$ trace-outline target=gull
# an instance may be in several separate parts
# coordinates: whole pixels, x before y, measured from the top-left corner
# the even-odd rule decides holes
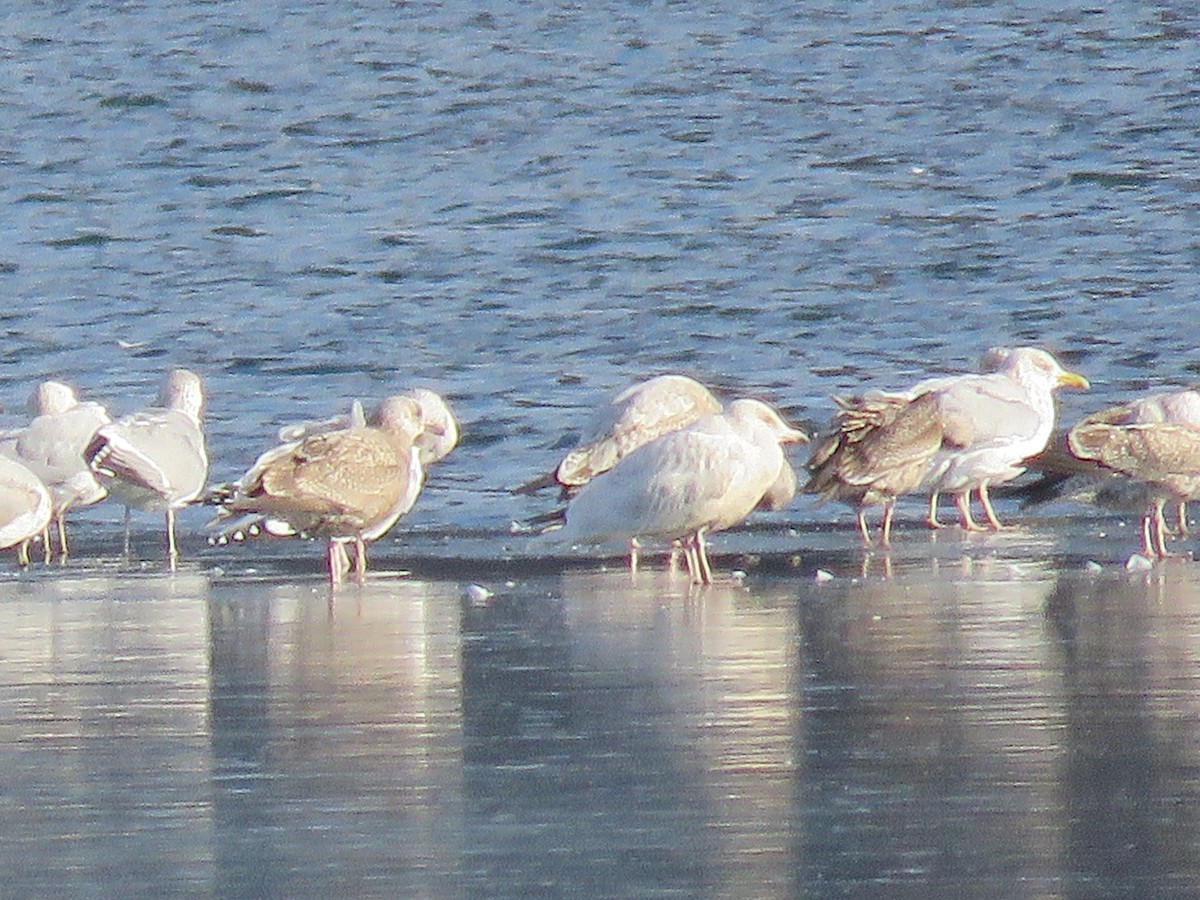
[[[37,476],[27,467],[15,460],[0,455],[0,550],[16,546],[19,565],[25,566],[29,564],[29,545],[33,538],[47,531],[53,512],[53,502],[50,492]]]
[[[366,570],[365,544],[382,536],[414,505],[423,484],[422,453],[416,441],[423,430],[422,408],[415,399],[398,395],[383,399],[366,424],[313,433],[295,442],[275,447],[263,454],[237,484],[237,490],[223,505],[223,515],[257,516],[273,522],[272,533],[318,534],[327,540],[328,573],[331,584],[341,583],[350,566],[344,544],[354,543],[357,551],[356,574],[361,582]]]
[[[871,397],[845,399],[835,398],[840,408],[830,429],[814,440],[807,467],[811,475],[803,491],[817,494],[822,501],[840,500],[856,507],[858,527],[865,545],[872,542],[865,515],[868,507],[882,505],[884,509],[881,530],[881,545],[889,547],[894,508],[899,497],[916,490],[921,484],[935,455],[942,447],[945,437],[937,395],[929,391],[910,399],[900,394],[882,394]]]
[[[414,388],[400,395],[414,401],[418,406],[421,429],[416,438],[416,443],[422,465],[427,467],[444,459],[458,444],[460,437],[459,425],[451,409],[443,397],[434,391],[423,388]]]
[[[321,434],[367,427],[369,423],[362,402],[355,399],[348,414],[335,415],[326,419],[305,421],[285,426],[278,431],[279,444],[263,453],[239,480],[216,486],[204,501],[224,508],[211,525],[221,525],[219,534],[212,539],[212,543],[225,543],[264,533],[276,536],[293,536],[298,531],[286,521],[250,512],[231,520],[227,503],[249,484],[255,481],[264,465],[293,451],[306,438]],[[419,429],[414,440],[422,470],[422,479],[414,483],[417,492],[412,495],[410,505],[401,514],[407,513],[416,500],[424,479],[424,470],[445,458],[457,445],[460,435],[459,425],[446,400],[434,391],[416,387],[389,399],[389,403],[400,397],[410,399],[415,407]],[[371,420],[376,423],[385,404],[379,404]]]
[[[993,348],[984,355],[981,373],[927,379],[902,392],[871,391],[858,398],[834,398],[840,407],[831,427],[815,442],[808,464],[810,478],[804,489],[825,499],[840,499],[857,507],[859,528],[865,543],[871,543],[864,512],[868,506],[883,505],[882,545],[888,546],[896,501],[901,495],[921,490],[931,492],[929,523],[936,528],[936,496],[943,491],[953,491],[964,529],[978,530],[969,509],[970,492],[978,491],[990,526],[1001,527],[988,496],[989,486],[1009,480],[1024,471],[1020,463],[1045,447],[1054,423],[1053,391],[1062,386],[1087,387],[1085,378],[1062,369],[1049,353],[1035,348]]]
[[[722,404],[705,385],[687,376],[667,373],[636,382],[623,389],[595,410],[583,427],[577,445],[569,451],[553,471],[517,488],[514,493],[531,493],[556,484],[563,499],[568,499],[594,478],[610,469],[637,448],[663,435],[687,427],[702,417],[722,412]],[[781,509],[791,501],[795,492],[795,473],[789,467],[789,473],[781,473],[782,484],[764,501],[769,509]],[[540,527],[561,525],[566,511],[560,508],[534,518],[531,524]],[[637,538],[630,540],[630,570],[636,573],[640,548]],[[791,474],[791,495],[787,496],[786,477]],[[675,566],[676,556],[673,548],[670,565]]]
[[[417,404],[422,425],[416,440],[423,465],[427,466],[442,460],[457,446],[460,436],[460,430],[456,419],[445,399],[434,391],[423,388],[413,388],[397,396],[410,398]],[[278,433],[279,444],[291,444],[311,435],[367,425],[367,419],[362,402],[355,399],[348,414],[335,416],[322,420],[300,422],[282,427]]]
[[[125,505],[126,543],[128,547],[130,508],[165,511],[166,521],[167,560],[173,571],[178,558],[175,534],[175,513],[198,498],[204,489],[208,471],[208,459],[202,426],[205,397],[201,379],[192,371],[178,367],[167,375],[156,406],[126,416],[99,428],[83,454],[90,468],[114,497]]]
[[[66,559],[68,552],[65,518],[69,510],[95,504],[108,494],[84,460],[84,452],[98,429],[112,421],[103,405],[93,402],[80,402],[73,387],[59,381],[49,380],[39,385],[31,395],[28,406],[34,417],[26,426],[0,435],[0,455],[22,462],[50,489],[53,505],[51,525],[56,525],[61,556]],[[44,537],[46,561],[52,554],[48,528]]]
[[[1120,508],[1136,507],[1142,514],[1142,547],[1145,557],[1168,557],[1164,508],[1167,502],[1176,502],[1182,532],[1186,527],[1185,502],[1200,497],[1200,391],[1192,388],[1156,393],[1091,414],[1073,426],[1036,463],[1044,476],[1025,490],[1031,502],[1041,502],[1063,495]]]
[[[961,377],[932,391],[938,399],[944,435],[943,445],[931,462],[922,485],[929,492],[953,492],[963,528],[980,531],[970,512],[970,493],[977,491],[989,526],[996,531],[1002,527],[989,499],[989,487],[1014,479],[1024,471],[1024,462],[1045,449],[1055,426],[1054,391],[1064,387],[1089,389],[1087,378],[1063,368],[1051,354],[1038,348],[1021,347],[991,351],[997,360],[995,372]]]
[[[706,549],[705,535],[731,527],[745,519],[780,482],[782,469],[789,465],[780,444],[807,441],[806,434],[787,425],[773,408],[754,399],[737,399],[724,412],[708,415],[677,431],[670,432],[645,443],[582,487],[567,506],[565,525],[554,539],[562,544],[592,544],[648,538],[666,541],[681,540],[693,584],[712,584],[713,576]]]
[[[666,374],[632,384],[618,393],[595,411],[583,428],[577,446],[568,453],[552,472],[517,488],[516,493],[529,493],[557,484],[567,497],[600,474],[607,471],[635,449],[660,436],[687,426],[704,416],[719,413],[722,408],[720,401],[702,384],[686,375]]]

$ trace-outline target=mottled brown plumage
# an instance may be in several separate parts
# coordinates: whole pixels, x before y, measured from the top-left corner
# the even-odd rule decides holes
[[[1188,427],[1169,423],[1148,423],[1122,424],[1092,419],[1073,427],[1067,435],[1068,449],[1078,458],[1092,461],[1104,469],[1127,476],[1146,487],[1147,504],[1142,523],[1143,549],[1147,555],[1168,556],[1163,508],[1169,500],[1181,503],[1200,496],[1200,432]]]
[[[415,440],[422,428],[421,409],[412,398],[394,397],[383,400],[369,427],[358,426],[314,435],[265,453],[238,483],[236,494],[224,503],[225,515],[251,514],[276,523],[266,528],[277,533],[300,532],[328,539],[330,581],[339,582],[349,565],[343,545],[352,542],[356,545],[359,578],[365,573],[365,542],[383,536],[414,503],[424,477]]]
[[[855,507],[864,541],[869,542],[870,536],[865,517],[866,507],[884,505],[882,543],[888,546],[895,503],[899,497],[916,489],[921,484],[933,456],[943,447],[945,436],[937,399],[933,394],[923,394],[913,399],[899,395],[879,394],[857,398],[835,398],[840,408],[829,431],[816,440],[808,464],[810,479],[803,490],[819,495],[822,500],[839,500]]]

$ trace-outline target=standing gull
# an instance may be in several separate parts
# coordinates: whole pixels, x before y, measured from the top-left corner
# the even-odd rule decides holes
[[[198,375],[186,369],[175,369],[168,374],[156,406],[124,417],[99,429],[84,452],[84,457],[101,482],[126,508],[126,542],[129,534],[129,511],[131,507],[166,512],[167,563],[174,569],[178,556],[175,534],[175,512],[198,498],[204,489],[208,471],[208,459],[202,427],[202,419],[205,399],[203,385]]]
[[[366,574],[365,544],[384,535],[414,504],[424,480],[418,439],[423,427],[421,406],[411,397],[396,396],[384,399],[365,425],[311,434],[296,442],[276,447],[264,454],[238,482],[235,494],[224,503],[224,515],[259,516],[275,522],[273,533],[290,532],[323,536],[327,541],[329,582],[340,583],[350,567],[344,544],[354,543],[358,552],[356,567],[359,580]]]
[[[811,475],[803,491],[817,494],[822,501],[839,500],[855,507],[858,526],[865,545],[871,541],[866,515],[867,507],[882,505],[884,509],[881,530],[881,545],[889,546],[894,509],[898,498],[917,489],[923,481],[931,461],[943,445],[944,435],[937,398],[934,393],[924,393],[910,399],[898,394],[882,394],[868,398],[835,399],[840,408],[831,428],[814,441],[807,466]]]
[[[1022,347],[991,351],[997,359],[995,372],[963,377],[933,391],[938,400],[945,440],[931,463],[922,486],[930,492],[953,492],[963,528],[970,530],[981,530],[970,514],[970,492],[977,491],[989,526],[997,530],[1002,526],[989,499],[989,487],[1014,479],[1024,471],[1024,462],[1044,450],[1053,431],[1055,420],[1054,391],[1064,387],[1087,389],[1090,383],[1081,375],[1064,369],[1052,355],[1038,348]]]
[[[37,476],[26,466],[16,460],[0,456],[0,549],[6,549],[14,546],[18,547],[18,562],[23,566],[29,564],[29,545],[32,539],[47,530],[52,516],[53,502],[49,491]]]
[[[815,443],[808,465],[811,475],[805,489],[827,499],[838,499],[855,505],[864,542],[870,543],[864,509],[873,505],[884,505],[882,544],[888,546],[896,498],[921,489],[931,492],[929,522],[936,527],[936,497],[940,491],[953,491],[964,529],[979,529],[969,510],[970,492],[977,491],[991,527],[1000,527],[988,494],[989,486],[1011,479],[1022,471],[1022,461],[1044,448],[1054,424],[1053,391],[1062,386],[1087,387],[1086,379],[1062,369],[1049,353],[1034,348],[996,349],[984,354],[983,373],[928,379],[903,392],[870,392],[860,397],[837,400],[840,408],[830,429]]]
[[[590,480],[572,499],[566,511],[566,524],[554,540],[571,544],[594,544],[648,538],[666,541],[681,540],[693,583],[710,584],[713,579],[705,543],[705,535],[728,528],[747,517],[779,482],[783,468],[789,465],[780,445],[808,440],[805,434],[788,426],[774,409],[755,399],[734,400],[725,412],[703,417],[687,427],[661,436],[632,451],[609,470]]]
[[[1077,423],[1036,462],[1043,477],[1025,489],[1030,502],[1041,502],[1061,496],[1090,500],[1101,505],[1138,509],[1142,514],[1142,552],[1149,557],[1167,557],[1166,524],[1163,509],[1168,502],[1176,503],[1181,532],[1186,528],[1185,502],[1200,498],[1200,390],[1188,389],[1156,393],[1094,413]]]
[[[53,380],[41,383],[30,398],[29,407],[35,417],[25,427],[0,435],[0,454],[21,462],[40,478],[51,492],[53,507],[51,524],[57,526],[60,554],[64,559],[68,554],[65,518],[69,510],[97,503],[107,495],[107,491],[98,481],[84,459],[84,452],[98,429],[112,421],[102,404],[91,402],[80,402],[72,386]],[[48,562],[52,552],[48,528],[45,538],[45,554]]]

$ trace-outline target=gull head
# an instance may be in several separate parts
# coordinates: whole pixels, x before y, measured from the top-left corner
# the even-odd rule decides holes
[[[202,419],[205,403],[205,394],[202,379],[195,373],[185,368],[177,368],[168,373],[159,396],[159,405],[164,408],[181,412],[198,422]]]
[[[764,427],[778,443],[805,443],[810,439],[805,432],[791,427],[782,418],[776,410],[761,401],[748,398],[741,398],[730,402],[725,415],[736,424],[749,427]]]
[[[35,416],[46,415],[61,415],[72,409],[79,403],[74,390],[71,386],[58,381],[48,380],[40,384],[35,388],[28,401],[27,406],[29,413]]]

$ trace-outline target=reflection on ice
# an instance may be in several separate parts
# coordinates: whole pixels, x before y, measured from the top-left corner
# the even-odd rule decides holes
[[[491,581],[474,599],[457,583],[386,579],[331,593],[318,578],[237,580],[187,570],[171,578],[91,573],[0,583],[0,798],[12,823],[0,852],[11,892],[36,895],[85,879],[116,895],[168,892],[292,896],[400,895],[647,894],[777,897],[814,895],[951,897],[1006,894],[1015,883],[1038,895],[1068,883],[1145,896],[1168,884],[1194,889],[1198,829],[1200,577],[1189,564],[1166,564],[1147,574],[1058,572],[1015,558],[945,558],[934,570],[903,564],[891,577],[761,578],[696,590],[662,572],[576,572],[515,582]]]
[[[790,896],[795,878],[790,863],[794,810],[792,792],[798,758],[793,745],[799,708],[791,675],[796,646],[792,588],[759,595],[739,588],[715,587],[690,596],[685,582],[645,572],[632,583],[626,571],[563,576],[551,603],[504,599],[468,614],[464,640],[464,676],[470,840],[478,859],[470,867],[498,876],[516,870],[540,883],[595,892],[606,885],[625,884],[631,892],[669,884],[680,890],[706,888],[727,896]]]

